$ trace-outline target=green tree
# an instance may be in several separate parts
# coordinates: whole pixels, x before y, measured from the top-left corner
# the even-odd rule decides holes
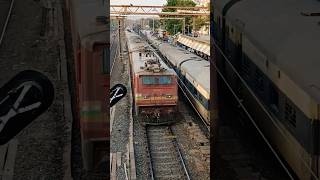
[[[199,30],[201,27],[205,25],[209,22],[210,22],[210,17],[208,16],[199,16],[201,17],[197,17],[195,20],[195,30]]]
[[[154,22],[154,28],[156,29],[160,27],[160,21],[156,19],[154,19],[154,20],[150,18],[149,20],[148,18],[149,26],[152,30],[153,26],[153,20]]]
[[[183,24],[182,20],[171,19],[167,19],[167,20],[162,21],[162,25],[166,28],[164,29],[170,32],[170,34],[178,33],[176,32],[182,32]],[[177,6],[192,7],[196,6],[196,2],[195,4],[192,0],[167,0],[167,4],[166,2],[165,6]],[[176,9],[166,8],[165,8],[161,11],[164,12],[176,12]],[[186,17],[186,25],[191,25],[192,23],[192,18],[190,17]],[[166,16],[162,16],[160,17],[164,17]]]

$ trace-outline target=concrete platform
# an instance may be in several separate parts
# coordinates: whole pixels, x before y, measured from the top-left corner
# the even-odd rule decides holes
[[[0,87],[4,84],[16,74],[24,70],[35,70],[40,72],[47,76],[53,83],[55,90],[55,97],[53,103],[49,109],[35,120],[6,145],[0,147],[0,158],[3,157],[3,153],[7,153],[5,160],[1,162],[8,168],[2,169],[3,179],[21,179],[25,180],[42,179],[71,179],[70,155],[71,141],[71,127],[72,117],[70,101],[70,97],[68,89],[68,79],[65,54],[63,24],[63,20],[60,1],[56,0],[44,0],[42,1],[15,1],[13,13],[0,49],[0,67],[1,71],[0,82]]]

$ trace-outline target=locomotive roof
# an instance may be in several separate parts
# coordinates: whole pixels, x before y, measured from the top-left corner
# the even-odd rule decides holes
[[[320,2],[316,0],[308,0],[304,1],[298,0],[285,0],[281,1],[277,0],[262,1],[252,0],[241,1],[232,6],[226,15],[229,20],[234,22],[241,29],[245,32],[247,38],[266,54],[268,60],[279,66],[279,68],[287,74],[292,80],[312,97],[316,99],[320,103],[320,56],[319,52],[320,32],[320,16],[306,16],[301,13],[314,13],[319,12],[320,6]]]
[[[129,50],[132,54],[132,62],[133,62],[132,66],[134,74],[155,75],[175,75],[175,72],[164,63],[161,60],[159,56],[161,67],[165,68],[166,70],[167,71],[158,72],[158,73],[147,71],[144,69],[139,68],[145,66],[145,62],[150,59],[154,59],[154,57],[146,57],[144,56],[140,57],[139,55],[139,51],[140,53],[142,49],[142,52],[149,48],[148,44],[143,40],[137,34],[129,32],[126,32],[127,37],[128,41]]]
[[[106,14],[107,4],[105,0],[73,0],[73,2],[75,9],[74,16],[75,20],[75,24],[79,33],[79,36],[81,40],[81,43],[91,46],[95,43],[107,43],[107,25],[102,23],[100,24],[96,22],[96,17],[101,16],[106,16]]]

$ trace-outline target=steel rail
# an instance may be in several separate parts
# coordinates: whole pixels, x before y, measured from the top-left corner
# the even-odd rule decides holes
[[[154,180],[155,179],[154,174],[154,170],[153,166],[152,159],[151,151],[149,147],[151,147],[151,145],[148,139],[149,139],[148,136],[147,126],[146,128],[145,126],[146,130],[147,146],[147,151],[149,158],[149,162],[148,164],[150,172],[151,178],[151,180]]]
[[[175,148],[175,152],[178,153],[178,158],[180,162],[179,164],[182,166],[183,170],[183,172],[187,178],[187,180],[191,180],[188,169],[187,168],[185,161],[183,158],[181,151],[177,142],[176,138],[175,137],[172,141],[173,145]],[[151,180],[153,180],[155,179],[154,170],[154,166],[152,162],[152,156],[150,148],[151,146],[148,135],[148,127],[146,127],[147,145],[147,151],[150,158],[149,159],[149,166],[151,178]],[[174,137],[175,135],[172,130],[171,126],[165,126],[168,127],[170,134]]]
[[[173,143],[176,148],[177,153],[178,151],[179,158],[183,167],[184,171],[184,172],[186,175],[188,180],[191,180],[189,173],[186,166],[185,161],[182,156],[182,154],[178,144],[176,138],[174,138]],[[174,134],[172,130],[171,125],[169,128],[169,132],[170,131],[173,136]]]

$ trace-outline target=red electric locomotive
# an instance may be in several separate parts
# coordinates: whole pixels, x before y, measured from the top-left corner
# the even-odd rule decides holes
[[[108,46],[107,41],[108,32],[107,34],[106,9],[106,3],[100,0],[84,1],[68,0],[66,3],[66,15],[70,17],[70,21],[74,59],[76,80],[75,86],[75,120],[80,124],[82,156],[84,168],[88,174],[95,173],[108,162],[102,162],[102,159],[108,160],[109,153],[107,143],[109,140],[109,109],[108,105],[109,97],[109,63],[107,55],[107,50]],[[102,173],[106,173],[108,169],[102,169]]]
[[[144,40],[134,33],[126,32],[128,43],[128,48],[130,60],[132,85],[134,100],[135,114],[145,118],[143,118],[146,123],[153,124],[163,124],[173,121],[177,111],[178,95],[178,89],[176,76],[175,72],[164,64],[159,57]]]

